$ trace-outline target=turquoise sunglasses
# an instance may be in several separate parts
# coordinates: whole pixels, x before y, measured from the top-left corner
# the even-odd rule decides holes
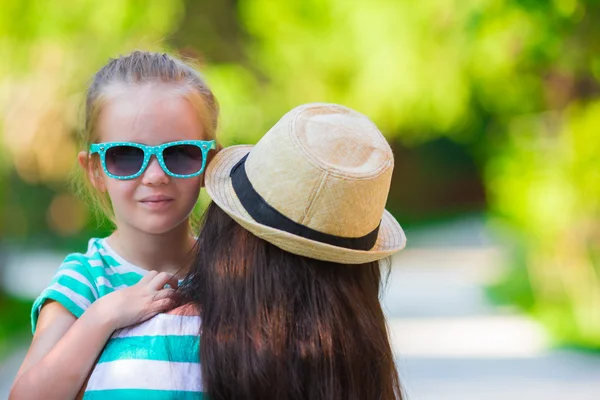
[[[92,144],[90,148],[90,154],[99,154],[102,167],[107,176],[120,180],[134,179],[142,175],[154,154],[164,172],[171,177],[180,178],[189,178],[197,176],[203,173],[206,166],[207,155],[210,150],[217,149],[215,140],[208,141],[192,140],[190,141],[176,141],[153,146],[130,142],[112,142]]]

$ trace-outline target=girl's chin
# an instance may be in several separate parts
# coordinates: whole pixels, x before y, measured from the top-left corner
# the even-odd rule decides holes
[[[118,225],[123,224],[128,225],[141,232],[155,235],[166,234],[176,229],[185,224],[191,211],[186,213],[179,207],[173,207],[178,203],[170,202],[174,204],[164,204],[152,205],[148,208],[141,206],[119,210],[117,218]],[[156,207],[157,209],[149,209]],[[164,208],[164,210],[159,209]]]
[[[176,229],[181,226],[183,222],[185,222],[186,218],[154,218],[150,216],[142,221],[136,221],[139,223],[134,223],[137,229],[143,232],[156,235],[165,234],[170,232]]]

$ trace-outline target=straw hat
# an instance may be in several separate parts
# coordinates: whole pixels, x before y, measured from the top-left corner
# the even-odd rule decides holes
[[[394,161],[390,146],[375,125],[363,115],[349,108],[333,104],[312,103],[296,107],[281,118],[255,146],[245,145],[226,148],[217,153],[206,170],[205,183],[209,195],[216,204],[248,231],[282,249],[295,254],[321,260],[350,264],[366,263],[384,258],[404,248],[406,240],[403,230],[391,214],[384,209],[389,191]]]

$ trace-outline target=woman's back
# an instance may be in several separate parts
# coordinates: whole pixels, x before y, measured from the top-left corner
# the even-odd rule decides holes
[[[301,400],[393,399],[400,398],[400,388],[387,335],[385,320],[379,301],[380,279],[380,264],[375,262],[351,266],[299,256],[283,250],[247,231],[213,203],[206,212],[204,225],[199,237],[199,249],[193,271],[179,288],[183,301],[200,305],[202,318],[201,357],[202,379],[212,400],[245,400],[256,399]]]

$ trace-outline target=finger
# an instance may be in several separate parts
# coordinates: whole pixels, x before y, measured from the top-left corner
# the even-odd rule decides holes
[[[175,289],[163,289],[157,291],[152,300],[152,302],[153,302],[167,298],[171,298],[175,292]]]
[[[150,270],[152,271],[148,271],[148,273],[143,276],[138,283],[142,285],[147,284],[153,280],[158,274],[158,272],[154,270]]]
[[[149,306],[147,310],[147,312],[155,314],[165,312],[170,310],[173,309],[176,304],[171,298],[164,298],[166,299],[157,300],[152,302]]]
[[[152,311],[154,310],[147,309],[141,314],[139,316],[135,323],[136,324],[138,324],[148,320],[149,319],[155,316],[160,312],[158,311]]]
[[[151,303],[140,312],[134,323],[134,324],[138,324],[143,322],[155,316],[160,313],[168,311],[174,308],[176,304],[172,299],[168,298],[164,298]]]
[[[174,289],[178,288],[179,282],[176,276],[174,274],[172,277],[167,283],[169,286],[169,287]]]
[[[151,288],[155,290],[159,290],[163,289],[166,284],[172,279],[175,277],[171,274],[164,272],[160,272],[153,278],[152,279],[148,284]]]
[[[172,275],[170,279],[165,283],[162,288],[168,288],[177,289],[179,284],[177,277],[174,275]],[[160,290],[159,288],[158,290]]]

